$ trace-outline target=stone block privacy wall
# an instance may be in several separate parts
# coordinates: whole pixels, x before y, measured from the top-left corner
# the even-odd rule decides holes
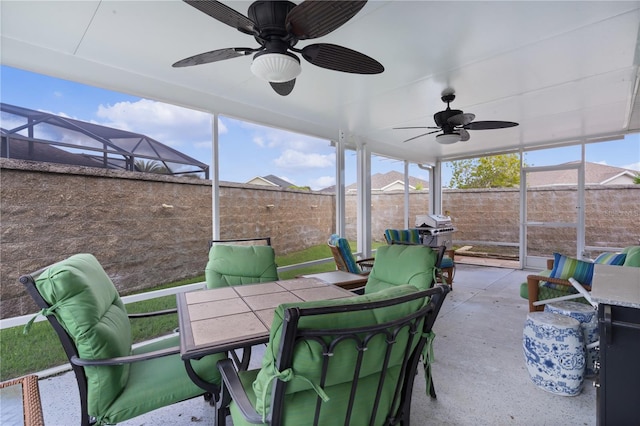
[[[494,189],[446,190],[443,194],[443,211],[448,213],[458,230],[454,236],[454,240],[517,243],[519,239],[519,214],[520,194],[519,189],[502,188]],[[585,246],[604,247],[624,247],[631,245],[640,244],[640,185],[587,185],[585,189]],[[528,220],[544,222],[576,222],[577,189],[568,185],[556,187],[534,188],[528,190]],[[527,241],[529,255],[547,256],[553,252],[574,254],[577,236],[575,228],[563,228],[559,227],[547,228],[530,228]]]
[[[201,275],[207,262],[207,249],[212,230],[210,181],[119,171],[0,159],[0,318],[36,312],[36,307],[17,280],[19,275],[30,272],[76,253],[89,251],[97,257],[123,296],[160,284]],[[270,236],[276,253],[283,254],[324,243],[335,228],[335,196],[328,194],[222,182],[220,190],[220,238],[242,238]],[[515,189],[489,189],[485,190],[444,190],[443,211],[448,212],[457,228],[454,240],[518,243],[519,191]],[[640,185],[588,187],[586,193],[587,245],[622,247],[639,242]],[[404,192],[372,194],[372,239],[382,241],[385,228],[403,228]],[[575,188],[545,188],[532,191],[530,209],[543,220],[567,219],[567,213],[574,211]],[[551,232],[543,229],[540,235],[531,234],[529,244],[569,253],[575,251],[575,231]],[[417,214],[427,214],[429,192],[415,191],[410,194],[410,228]],[[355,240],[357,196],[351,194],[346,197],[347,237]]]
[[[220,239],[263,237],[270,236],[272,245],[277,254],[282,255],[326,242],[335,227],[335,197],[331,194],[239,184],[224,182],[220,188]],[[210,181],[208,185],[209,200],[211,196]],[[209,226],[209,235],[211,235],[211,226]],[[327,248],[327,256],[331,255]]]
[[[208,257],[208,242],[212,236],[211,181],[157,175],[14,160],[0,159],[0,284],[0,317],[5,318],[37,311],[36,307],[17,280],[20,275],[34,271],[76,253],[87,252],[95,255],[113,281],[122,296],[158,285],[203,274]],[[228,183],[220,186],[221,239],[270,236],[276,253],[283,254],[325,242],[335,225],[334,195]]]

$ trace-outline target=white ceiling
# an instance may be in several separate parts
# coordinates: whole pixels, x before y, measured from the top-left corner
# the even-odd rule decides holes
[[[303,70],[291,95],[283,98],[250,72],[251,56],[186,68],[171,68],[173,62],[195,54],[227,47],[256,47],[256,41],[180,1],[0,1],[2,64],[144,97],[335,140],[341,130],[349,143],[366,143],[374,153],[424,163],[491,152],[619,136],[640,127],[640,108],[637,97],[639,50],[640,2],[593,1],[547,2],[370,1],[350,22],[323,38],[298,42],[298,49],[315,42],[335,43],[365,53],[385,65],[385,72],[377,75],[354,75],[322,69],[302,60]],[[404,140],[420,134],[420,130],[392,130],[402,126],[434,126],[433,114],[445,108],[439,97],[445,88],[453,88],[457,96],[451,107],[476,114],[476,120],[500,120],[520,122],[520,126],[508,129],[471,131],[471,141],[441,146],[432,134],[403,144]],[[249,1],[225,1],[227,5],[246,15]]]

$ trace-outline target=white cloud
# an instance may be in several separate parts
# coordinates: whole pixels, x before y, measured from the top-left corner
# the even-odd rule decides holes
[[[212,127],[211,123],[212,115],[202,112],[188,109],[177,106],[145,99],[134,102],[119,102],[113,105],[99,105],[96,115],[105,121],[100,124],[147,135],[165,144],[172,146],[183,146],[196,141],[211,140]],[[227,131],[223,121],[219,121],[219,130],[222,134]]]
[[[279,157],[274,160],[274,164],[278,167],[289,169],[305,169],[316,168],[333,167],[334,161],[334,156],[328,154],[326,155],[314,153],[305,153],[291,149],[285,149]]]
[[[263,137],[259,135],[257,135],[253,137],[253,141],[256,145],[260,147],[264,147],[265,146],[265,142]]]
[[[318,148],[328,148],[329,144],[328,141],[321,139],[281,129],[274,128],[253,123],[238,121],[241,126],[249,130],[253,133],[253,142],[262,147],[288,149],[292,149],[302,151],[318,150]]]
[[[317,190],[327,188],[327,187],[335,185],[335,177],[329,176],[322,176],[318,178],[316,178],[311,180],[310,185],[313,190]]]

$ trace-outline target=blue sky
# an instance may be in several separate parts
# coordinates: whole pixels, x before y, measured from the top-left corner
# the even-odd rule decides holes
[[[4,66],[0,66],[0,100],[6,103],[145,134],[202,162],[211,164],[211,116],[204,113],[37,74]],[[335,153],[328,141],[245,122],[221,116],[219,127],[220,180],[245,182],[256,176],[273,174],[300,186],[309,186],[313,189],[320,189],[335,184]],[[640,137],[637,133],[621,141],[587,145],[587,160],[640,171]],[[579,146],[527,153],[524,160],[530,165],[540,166],[580,160]],[[384,173],[391,170],[404,171],[403,163],[375,156],[372,160],[372,173]],[[347,152],[346,165],[347,184],[355,181],[355,154]],[[427,179],[428,174],[413,164],[409,169],[412,176]],[[445,165],[443,172],[443,184],[449,184],[451,170]]]

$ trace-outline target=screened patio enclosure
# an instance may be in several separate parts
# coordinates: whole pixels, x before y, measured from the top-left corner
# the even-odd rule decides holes
[[[283,97],[250,72],[251,57],[177,69],[171,66],[175,61],[197,53],[235,46],[246,46],[252,39],[188,5],[185,1],[135,2],[95,0],[80,2],[51,1],[47,2],[2,1],[1,64],[206,112],[300,133],[336,143],[336,232],[344,231],[345,152],[355,152],[358,187],[357,231],[359,248],[366,257],[371,249],[371,155],[377,155],[424,166],[430,170],[430,212],[441,212],[441,164],[460,159],[573,145],[584,146],[600,141],[621,139],[629,134],[637,139],[640,128],[640,77],[637,57],[640,1],[528,2],[369,1],[353,19],[318,41],[346,46],[378,60],[385,68],[384,73],[366,76],[332,71],[303,62],[303,71],[290,95]],[[401,128],[434,126],[434,114],[446,107],[440,98],[445,90],[455,90],[456,98],[451,107],[475,115],[478,120],[504,120],[518,123],[519,127],[474,132],[469,142],[449,144],[438,143],[435,133],[408,141],[423,130],[397,130]],[[218,192],[217,119],[214,119],[212,168],[214,239],[219,231]],[[221,1],[244,15],[252,2]],[[638,157],[637,142],[628,156]]]
[[[173,175],[194,176],[209,179],[209,166],[166,145],[145,135],[60,116],[4,103],[0,103],[1,157],[26,160],[43,161],[66,164]]]

